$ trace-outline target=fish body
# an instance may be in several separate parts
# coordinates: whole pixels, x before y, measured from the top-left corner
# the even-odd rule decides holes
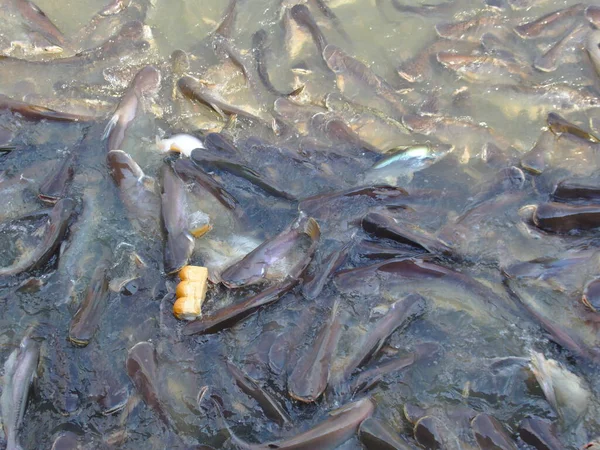
[[[12,352],[4,365],[4,385],[0,401],[0,405],[2,413],[2,420],[7,442],[7,450],[20,450],[21,448],[18,442],[18,431],[22,423],[28,398],[29,390],[36,372],[39,359],[39,344],[27,336],[21,342],[19,348]]]

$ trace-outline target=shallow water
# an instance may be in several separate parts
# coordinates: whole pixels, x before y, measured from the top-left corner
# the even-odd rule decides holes
[[[455,0],[445,9],[430,8],[423,13],[401,12],[386,0],[333,0],[326,3],[340,20],[343,33],[310,1],[306,2],[326,40],[363,63],[391,86],[382,94],[345,74],[331,72],[306,29],[290,27],[284,13],[298,1],[239,0],[230,43],[253,68],[252,35],[264,28],[269,42],[267,65],[271,82],[284,94],[304,85],[287,110],[256,76],[247,83],[238,67],[215,51],[214,31],[223,17],[225,1],[152,1],[142,18],[131,12],[142,3],[136,0],[119,15],[101,21],[93,34],[80,32],[105,5],[101,0],[68,1],[40,0],[36,3],[72,43],[63,55],[33,55],[24,50],[6,51],[6,42],[29,36],[7,0],[0,11],[10,24],[0,37],[4,52],[22,60],[0,60],[0,94],[57,110],[93,115],[98,118],[87,123],[36,121],[3,111],[0,115],[0,135],[13,150],[2,158],[0,266],[6,266],[35,240],[35,223],[14,221],[46,206],[38,198],[39,187],[53,168],[74,151],[78,154],[68,195],[78,204],[65,241],[49,262],[34,270],[0,280],[0,360],[5,360],[34,325],[43,350],[19,437],[24,449],[50,448],[59,434],[70,431],[79,436],[79,448],[194,448],[202,444],[220,448],[236,448],[209,400],[198,403],[198,392],[206,385],[222,399],[227,422],[240,438],[253,442],[268,442],[306,430],[349,401],[369,394],[377,406],[374,415],[411,440],[414,433],[402,410],[405,404],[417,405],[446,421],[460,442],[446,448],[478,448],[468,425],[452,416],[463,407],[497,417],[520,448],[530,448],[517,437],[520,420],[535,415],[556,422],[564,448],[579,448],[600,434],[596,314],[580,303],[584,286],[599,274],[597,229],[563,234],[542,231],[527,219],[521,207],[549,201],[556,183],[569,178],[598,184],[598,144],[547,131],[547,114],[554,111],[587,131],[600,115],[600,78],[580,41],[561,53],[556,71],[540,72],[531,65],[577,22],[592,32],[582,13],[554,36],[522,40],[513,28],[576,2],[548,0],[518,11],[503,3],[496,9],[479,0]],[[234,162],[248,166],[275,188],[268,191],[221,167],[203,166],[240,204],[234,213],[203,190],[198,197],[188,188],[186,209],[208,215],[214,228],[196,241],[190,264],[208,265],[215,282],[224,268],[263,241],[279,234],[303,212],[318,221],[322,235],[306,279],[320,272],[324,258],[350,242],[348,257],[314,300],[300,286],[230,328],[204,336],[185,336],[183,323],[171,314],[178,276],[163,273],[164,233],[159,200],[143,224],[120,194],[107,167],[104,128],[135,74],[149,63],[163,74],[159,93],[144,98],[121,146],[145,172],[144,184],[159,192],[166,155],[157,149],[156,139],[183,132],[202,137],[218,131],[236,143]],[[368,392],[353,397],[342,384],[311,405],[290,398],[287,381],[296,361],[312,345],[337,300],[344,324],[328,377],[336,380],[392,303],[416,291],[425,298],[425,312],[392,335],[368,366],[418,350],[425,343],[436,349],[409,367],[390,374]],[[565,428],[527,365],[532,349],[556,360],[582,379],[589,390],[589,405],[578,423]],[[81,349],[67,341],[70,323],[102,258],[108,258],[110,279],[135,278],[126,291],[111,292],[90,344]],[[399,75],[435,41],[439,52],[480,53],[483,30],[496,36],[498,44],[486,54],[516,60],[522,73],[486,72],[479,65],[470,77],[444,68],[433,55],[421,58],[422,81],[411,83]],[[154,377],[161,414],[143,401],[126,373],[127,351],[141,341],[150,341],[157,351],[158,370]],[[360,222],[368,212],[380,212],[444,242],[451,251],[411,246],[367,233]],[[126,47],[124,54],[65,65],[58,60],[106,41],[127,21],[140,18],[145,23],[144,47]],[[175,86],[181,75],[191,75],[222,93],[229,103],[259,117],[222,118],[214,108],[189,101]],[[354,270],[386,259],[366,252],[363,240],[453,271],[440,277],[409,270]],[[292,419],[282,427],[267,418],[258,403],[239,389],[224,362],[234,363],[275,397]],[[433,164],[414,160],[389,164],[383,172],[370,168],[386,154],[416,143],[452,149]],[[211,283],[203,309],[205,316],[262,291],[263,285],[234,289]],[[434,26],[479,16],[490,16],[494,24],[461,40],[439,39]],[[409,195],[302,200],[312,196],[351,189],[365,183],[405,187]],[[359,142],[319,127],[318,117],[338,117],[361,138]],[[529,152],[542,135],[549,136],[540,173],[532,173]],[[537,312],[580,343],[585,352],[558,339],[531,311]],[[169,55],[183,49],[191,60],[183,74],[173,70]],[[505,168],[522,166],[524,179],[506,181]],[[527,88],[561,89],[561,97],[545,98]],[[16,289],[32,275],[42,281],[38,289]],[[354,436],[342,448],[364,448]],[[538,259],[528,270],[517,264]]]

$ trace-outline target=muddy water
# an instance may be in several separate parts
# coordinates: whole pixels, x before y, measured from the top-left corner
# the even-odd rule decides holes
[[[42,344],[41,359],[19,435],[24,449],[50,448],[58,435],[72,431],[84,448],[235,448],[210,401],[198,401],[198,393],[205,386],[222,399],[226,420],[239,437],[252,442],[265,442],[293,435],[319,423],[332,410],[366,394],[377,404],[374,415],[411,440],[414,433],[402,410],[405,405],[417,405],[445,422],[446,448],[478,448],[467,420],[482,411],[499,419],[519,448],[528,448],[516,432],[522,419],[536,415],[555,423],[564,448],[578,448],[600,435],[597,365],[597,315],[579,302],[585,285],[599,275],[597,230],[559,233],[537,229],[521,208],[548,201],[556,183],[569,178],[597,184],[598,145],[547,132],[547,114],[554,111],[587,131],[599,116],[598,76],[579,39],[559,54],[556,71],[542,72],[532,65],[578,22],[588,34],[593,28],[580,14],[569,26],[544,38],[521,39],[513,28],[576,2],[543,1],[524,9],[488,6],[481,0],[460,0],[421,9],[418,1],[402,3],[418,10],[400,11],[391,1],[325,1],[339,19],[343,32],[320,12],[315,1],[306,3],[327,40],[366,65],[390,86],[392,102],[345,73],[332,74],[307,31],[285,21],[294,1],[239,0],[230,42],[246,61],[253,61],[252,35],[263,28],[270,43],[267,62],[271,82],[284,94],[302,86],[291,112],[279,114],[286,127],[272,130],[275,97],[256,80],[247,83],[238,67],[214,53],[213,33],[228,6],[220,1],[153,1],[145,14],[128,16],[136,1],[109,25],[104,21],[91,33],[83,32],[105,2],[40,0],[36,3],[71,41],[66,57],[106,41],[129,19],[143,19],[145,46],[129,48],[116,58],[99,58],[80,64],[61,64],[59,55],[11,54],[21,61],[0,60],[0,93],[41,106],[90,114],[98,118],[86,124],[31,121],[3,112],[0,124],[14,150],[2,158],[3,178],[1,261],[5,266],[29,245],[35,225],[9,222],[44,207],[36,193],[47,173],[74,150],[78,155],[69,195],[79,203],[64,245],[44,267],[3,281],[0,305],[0,355],[4,361],[33,325]],[[212,218],[213,231],[197,241],[191,264],[208,265],[219,255],[255,245],[278,234],[298,217],[298,208],[318,221],[322,236],[307,279],[322,270],[322,261],[332,252],[351,242],[348,258],[315,299],[299,287],[227,330],[204,336],[187,336],[172,313],[177,277],[164,275],[160,208],[151,211],[155,226],[140,226],[124,204],[107,168],[104,127],[135,74],[148,63],[162,71],[161,91],[152,99],[145,99],[121,146],[159,186],[165,155],[157,149],[156,139],[183,132],[203,137],[217,131],[233,139],[244,163],[295,199],[282,198],[220,168],[205,167],[241,204],[238,218],[207,196],[191,197],[186,206],[190,212],[202,210]],[[343,324],[328,378],[338,380],[366,337],[395,301],[418,292],[427,302],[423,313],[393,334],[370,364],[428,350],[410,367],[387,375],[368,392],[354,396],[343,387],[331,388],[313,405],[291,399],[287,380],[300,356],[310,348],[338,300]],[[67,341],[69,327],[104,249],[110,249],[111,278],[136,278],[127,291],[111,292],[89,345],[80,349]],[[532,349],[554,359],[582,380],[589,403],[576,423],[564,424],[564,404],[551,405],[528,365]],[[178,93],[170,56],[177,49],[187,51],[191,65],[184,72],[219,90],[231,103],[260,118],[224,118],[209,106],[195,104]],[[450,253],[407,246],[368,233],[359,224],[367,212],[379,212],[417,227],[449,245]],[[155,346],[159,370],[153,375],[159,406],[155,408],[132,383],[126,372],[127,351],[143,340]],[[292,421],[281,426],[267,418],[257,402],[239,389],[224,362],[234,363],[277,399]],[[385,173],[368,171],[385,154],[413,144],[446,145],[452,151],[432,164],[409,163],[392,165]],[[417,270],[375,269],[385,256],[364,251],[365,240],[448,271],[441,277]],[[336,201],[298,202],[310,196],[349,189],[364,184],[393,184],[407,189],[408,195],[396,198],[358,196]],[[469,73],[451,71],[435,59],[438,52],[500,57],[518,67],[513,73],[477,62]],[[212,283],[203,310],[207,315],[261,291],[262,285],[234,290]],[[324,133],[311,119],[322,112],[333,113],[359,135],[361,144]],[[435,27],[484,15],[492,25],[445,40],[439,38]],[[545,137],[549,143],[540,170],[531,171],[531,148]],[[12,20],[2,33],[2,44],[30,36]],[[402,77],[417,58],[420,81],[413,83]],[[32,275],[41,281],[36,289],[16,289]],[[508,182],[505,168],[530,169],[520,173]],[[364,448],[354,436],[342,448]],[[15,19],[9,1],[1,12]]]

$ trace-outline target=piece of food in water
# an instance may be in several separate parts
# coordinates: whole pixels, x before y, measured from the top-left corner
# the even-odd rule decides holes
[[[533,221],[536,226],[546,231],[557,233],[567,233],[578,230],[590,230],[600,226],[600,206],[596,205],[572,205],[555,202],[549,202],[538,205],[533,216]]]
[[[316,220],[302,214],[292,225],[278,235],[264,242],[238,262],[231,266],[222,273],[221,278],[223,283],[230,288],[246,286],[268,280],[278,281],[287,278],[297,279],[304,271],[313,256],[320,238],[320,229]]]
[[[180,282],[176,288],[176,300],[173,306],[173,313],[178,319],[185,320],[193,320],[201,316],[201,308],[206,296],[208,285],[208,268],[199,266],[185,266],[179,272]]]
[[[591,393],[587,385],[584,380],[568,370],[557,361],[545,358],[543,354],[536,352],[532,352],[530,367],[544,393],[545,397],[557,413],[564,428],[567,429],[577,424],[585,415],[589,407],[591,399]]]
[[[341,331],[342,323],[339,310],[339,301],[336,301],[333,306],[330,319],[321,329],[312,345],[308,347],[306,353],[298,359],[297,363],[288,378],[287,382],[289,395],[296,400],[307,403],[315,402],[324,393],[329,377],[329,371],[330,367]]]
[[[14,275],[43,266],[53,255],[62,241],[67,231],[69,220],[75,209],[75,201],[69,198],[65,198],[58,201],[49,213],[47,222],[41,225],[33,234],[41,237],[39,243],[33,248],[21,256],[10,266],[0,268],[0,276],[9,276]]]
[[[241,449],[252,450],[285,449],[308,450],[333,450],[356,434],[360,424],[372,415],[375,409],[373,401],[368,397],[348,404],[329,413],[329,417],[322,422],[310,429],[293,437],[263,444],[252,444],[242,440],[232,433],[229,426],[225,424],[233,443]],[[215,403],[221,418],[224,421],[220,406]]]
[[[7,442],[7,450],[17,450],[21,449],[19,444],[18,433],[23,421],[30,388],[36,373],[40,353],[39,344],[29,336],[25,336],[22,340],[19,347],[10,354],[4,365],[3,388],[0,398],[0,407],[4,432]]]
[[[189,158],[193,149],[204,149],[205,147],[203,142],[195,136],[188,134],[176,134],[169,138],[159,139],[157,135],[156,141],[158,149],[163,152],[174,151],[172,152],[177,152]]]
[[[125,137],[126,131],[136,117],[140,103],[143,97],[153,95],[157,93],[161,82],[161,74],[159,70],[152,66],[148,65],[142,69],[137,73],[127,89],[114,113],[107,124],[104,132],[103,139],[108,139],[107,144],[107,151],[116,150],[120,150]]]
[[[496,418],[484,413],[480,413],[471,422],[472,431],[479,446],[482,450],[494,449],[501,450],[517,450],[517,447],[508,432]]]
[[[519,425],[518,430],[520,438],[527,444],[538,450],[564,450],[565,447],[561,441],[557,438],[555,424],[544,419],[535,416],[523,419]]]

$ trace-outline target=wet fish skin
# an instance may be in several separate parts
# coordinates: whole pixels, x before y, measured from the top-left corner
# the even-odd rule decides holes
[[[600,76],[600,31],[590,32],[586,41],[586,50],[592,62],[598,76]]]
[[[471,422],[472,431],[481,450],[517,450],[517,446],[512,440],[509,434],[498,420],[487,414],[480,412]]]
[[[557,233],[568,233],[575,230],[590,230],[600,226],[600,207],[596,205],[572,205],[555,202],[549,202],[538,205],[533,216],[533,221],[536,226],[546,231]]]
[[[577,24],[558,41],[547,52],[535,59],[534,66],[537,70],[544,72],[552,72],[556,70],[560,63],[559,59],[567,50],[569,45],[571,45],[575,42],[580,44],[584,36],[588,34],[588,27],[582,23]]]
[[[294,399],[306,403],[311,403],[317,401],[324,392],[328,382],[330,367],[341,331],[342,323],[339,311],[339,303],[337,300],[333,306],[330,319],[321,329],[312,345],[308,347],[305,354],[299,358],[287,381],[289,395]]]
[[[17,7],[20,13],[29,23],[32,28],[41,33],[48,42],[61,47],[65,47],[67,45],[65,37],[40,8],[30,0],[14,0]]]
[[[103,139],[107,139],[107,151],[116,150],[120,150],[125,137],[126,131],[137,115],[139,104],[143,96],[151,95],[157,92],[161,82],[161,74],[159,70],[152,66],[148,65],[143,68],[137,73],[127,89],[118,106],[105,128]]]
[[[259,29],[252,37],[252,51],[254,55],[255,67],[261,82],[270,93],[277,96],[282,96],[286,95],[277,89],[271,82],[266,63],[267,39],[267,32],[263,29]]]
[[[248,450],[265,450],[274,448],[284,450],[312,450],[316,449],[325,450],[332,450],[356,434],[360,424],[374,413],[375,405],[369,397],[347,404],[336,411],[332,411],[327,419],[310,429],[293,437],[265,444],[251,444],[240,439],[230,431],[231,440],[241,449]]]
[[[538,450],[564,450],[565,446],[560,441],[557,436],[554,424],[546,420],[535,416],[523,419],[519,425],[518,430],[520,436],[523,441]]]
[[[47,203],[54,204],[65,195],[68,185],[71,181],[74,175],[75,155],[75,150],[65,158],[61,165],[60,163],[47,179],[40,187],[38,193],[38,197],[43,201]]]
[[[227,360],[226,366],[235,379],[236,383],[242,391],[257,401],[267,417],[276,422],[281,426],[291,423],[291,419],[288,414],[278,401],[265,390],[259,386],[255,380],[250,377],[232,363]]]
[[[178,271],[187,264],[193,252],[195,243],[194,239],[189,230],[186,196],[186,189],[182,180],[168,165],[163,171],[162,213],[163,223],[167,238],[165,242],[164,257],[164,269],[167,274],[172,274]]]
[[[413,446],[401,438],[396,431],[386,424],[378,419],[371,417],[362,422],[358,431],[358,437],[367,450],[410,450],[415,448]]]
[[[359,350],[351,361],[347,363],[340,377],[337,381],[343,381],[348,379],[356,369],[367,363],[381,348],[385,342],[398,328],[406,326],[408,322],[424,313],[426,306],[426,301],[420,294],[412,294],[392,304],[386,314],[374,324],[366,336],[363,342],[359,343]]]
[[[327,283],[330,279],[334,272],[338,270],[345,262],[348,256],[348,252],[353,244],[352,240],[341,247],[341,248],[330,253],[324,260],[322,264],[315,269],[315,273],[312,279],[305,281],[302,286],[302,293],[304,297],[310,300],[316,299],[320,294]]]
[[[224,13],[223,18],[219,25],[215,30],[213,34],[219,35],[226,38],[231,37],[234,29],[235,21],[237,17],[237,0],[230,0]]]
[[[486,14],[482,15],[479,15],[472,18],[457,22],[438,23],[435,27],[436,32],[441,38],[453,40],[463,40],[479,42],[481,37],[487,30],[500,24],[503,22],[503,18],[499,15],[493,15]]]
[[[299,277],[305,269],[313,256],[320,238],[320,227],[315,219],[301,215],[299,219],[287,229],[275,237],[264,242],[238,262],[226,269],[221,276],[222,282],[228,287],[233,288],[246,286],[267,280],[272,267],[282,261],[286,260],[295,252],[297,247],[304,243],[308,244],[308,247],[302,249],[303,255],[292,267],[288,268],[285,277],[295,279]]]
[[[10,355],[4,365],[4,384],[2,394],[0,398],[0,404],[2,415],[2,419],[5,435],[7,439],[7,450],[20,450],[21,448],[18,442],[18,431],[22,423],[27,402],[29,390],[36,372],[39,359],[39,344],[29,336],[25,336],[21,342],[19,348],[14,350]]]
[[[7,267],[0,268],[0,276],[11,276],[40,267],[50,259],[62,241],[67,231],[69,219],[73,213],[75,206],[75,202],[69,198],[65,198],[58,201],[49,213],[48,220],[43,226],[41,242],[25,257],[21,259],[12,265]]]
[[[551,12],[533,21],[515,27],[514,30],[521,38],[526,39],[554,36],[557,32],[553,29],[559,24],[569,18],[583,14],[586,4],[579,3],[569,7]],[[559,29],[559,35],[562,30]]]
[[[596,184],[592,182],[573,180],[561,180],[556,186],[552,194],[553,199],[564,202],[569,202],[575,200],[579,200],[595,202],[600,201],[600,184]]]
[[[323,49],[327,46],[327,42],[322,32],[313,17],[309,9],[303,4],[296,4],[290,9],[291,16],[299,25],[308,29],[314,41],[320,55],[323,55]]]
[[[597,28],[600,28],[600,6],[591,5],[586,8],[585,12],[585,16],[588,21]]]
[[[106,259],[102,260],[103,257],[108,258],[106,251],[94,272],[90,281],[85,297],[71,321],[68,337],[69,341],[75,345],[81,347],[87,346],[94,335],[101,320],[108,301],[109,293],[108,267]]]
[[[579,138],[596,144],[600,143],[600,139],[591,133],[584,130],[568,121],[555,112],[548,113],[547,121],[550,131],[559,136],[564,133],[570,134]]]
[[[299,280],[287,279],[281,283],[270,287],[251,297],[237,304],[222,309],[186,324],[183,330],[183,335],[212,334],[231,327],[244,318],[252,314],[259,308],[275,302],[294,287]]]
[[[96,117],[62,112],[10,98],[6,95],[0,94],[0,111],[9,111],[13,113],[17,113],[30,120],[44,120],[60,122],[88,122],[96,120]]]
[[[414,364],[421,355],[412,354],[408,356],[392,359],[366,368],[353,379],[348,382],[348,386],[343,386],[337,391],[346,392],[354,395],[366,392],[375,386],[387,375],[401,370]]]

